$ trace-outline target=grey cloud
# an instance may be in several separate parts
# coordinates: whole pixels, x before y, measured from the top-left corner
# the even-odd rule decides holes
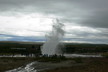
[[[66,41],[75,42],[85,43],[89,43],[102,44],[107,44],[108,43],[108,39],[86,39],[74,38],[65,39],[68,40]]]
[[[103,12],[105,11],[97,11],[99,12],[94,12],[96,13],[91,16],[87,18],[81,22],[79,22],[83,25],[85,25],[93,27],[97,27],[104,28],[108,28],[108,11]]]
[[[105,29],[104,28],[96,28],[95,30],[98,30],[96,32],[92,32],[92,30],[91,29],[88,29],[91,30],[91,31],[87,31],[85,30],[85,31],[81,31],[81,30],[75,30],[74,32],[73,30],[70,30],[67,32],[67,38],[70,38],[71,37],[71,38],[76,38],[80,40],[80,39],[108,39],[108,29],[107,28]],[[97,32],[98,31],[98,32]],[[69,37],[68,37],[69,36]]]
[[[108,25],[107,22],[108,14],[108,10],[107,6],[108,8],[107,2],[108,4],[108,0],[0,0],[0,8],[1,12],[4,11],[11,11],[18,12],[18,11],[23,13],[24,11],[24,13],[39,12],[43,13],[47,15],[52,14],[57,16],[61,16],[61,20],[65,22],[66,21],[71,23],[74,22],[79,24],[80,25],[88,26],[97,27],[104,27],[102,28],[106,27],[107,29]]]
[[[71,23],[74,23],[81,26],[87,26],[95,28],[108,28],[108,19],[107,21],[108,17],[108,0],[0,0],[0,14],[1,16],[4,12],[4,15],[9,15],[9,14],[13,15],[14,13],[14,15],[18,13],[35,13],[37,12],[42,13],[46,15],[50,15],[51,14],[56,16],[60,16],[60,20],[65,23],[70,23],[67,25],[74,25]],[[106,37],[108,36],[107,31],[99,29],[99,30],[103,32],[99,33],[85,32],[76,32],[72,33],[70,30],[70,34],[76,34],[78,36],[87,36],[85,37],[95,36],[95,37],[97,36],[101,38],[102,37]],[[8,13],[5,13],[6,12]]]
[[[85,0],[84,2],[80,2],[79,4],[82,8],[83,10],[83,8],[88,11],[92,13],[87,14],[89,15],[87,16],[85,16],[83,20],[79,22],[81,25],[86,26],[90,26],[95,28],[95,27],[99,28],[97,27],[102,28],[108,28],[108,3],[107,5],[108,1],[108,0]]]
[[[0,7],[5,9],[6,7],[6,9],[9,8],[9,9],[14,8],[27,6],[31,6],[36,7],[48,9],[46,8],[52,8],[50,7],[54,8],[53,5],[54,4],[58,2],[59,1],[47,0],[0,0]],[[61,1],[62,0],[60,0],[60,1]]]

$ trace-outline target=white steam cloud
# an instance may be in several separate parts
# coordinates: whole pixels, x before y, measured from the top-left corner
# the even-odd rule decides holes
[[[50,34],[46,36],[47,38],[47,40],[43,46],[41,50],[42,50],[42,54],[45,55],[43,54],[52,55],[57,54],[61,54],[61,51],[59,47],[60,41],[61,41],[63,37],[65,32],[64,33],[63,27],[64,25],[62,23],[61,24],[57,18],[53,23],[54,23],[52,27],[53,27],[51,33],[48,33]]]

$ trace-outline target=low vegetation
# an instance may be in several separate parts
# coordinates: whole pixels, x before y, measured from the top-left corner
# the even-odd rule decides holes
[[[28,63],[33,62],[31,61],[47,62],[56,63],[68,60],[70,60],[74,63],[71,63],[75,66],[69,67],[64,67],[58,68],[51,70],[46,70],[42,72],[108,72],[108,45],[104,44],[75,44],[69,43],[71,44],[65,44],[64,53],[70,53],[70,54],[74,53],[91,54],[102,54],[103,57],[101,58],[73,58],[68,59],[63,56],[56,56],[58,55],[50,56],[45,56],[39,57],[40,53],[41,53],[40,48],[42,45],[42,43],[30,43],[14,42],[0,42],[0,54],[1,56],[6,55],[14,55],[19,54],[28,56],[23,58],[19,57],[0,57],[0,72],[3,72],[11,69],[18,68],[18,67],[26,65]],[[33,54],[36,56],[34,57],[30,57],[27,55],[31,55],[29,54]]]
[[[27,55],[33,53],[31,54],[36,54],[36,55],[41,53],[40,49],[43,44],[44,43],[32,42],[21,42],[7,41],[0,41],[0,55],[4,55],[8,53],[9,54],[14,54],[12,55],[16,54],[20,54]],[[83,43],[85,44],[81,43],[64,43],[64,49],[62,49],[64,53],[98,53],[96,54],[101,53],[108,52],[108,45],[106,44],[89,44]]]
[[[73,60],[77,63],[83,63],[83,61],[81,57],[79,57],[71,59]]]
[[[60,56],[54,55],[50,57],[42,56],[44,57],[0,57],[0,72],[2,72],[16,68],[23,66],[24,66],[29,63],[35,61],[44,62],[48,62],[57,63],[65,60],[67,59],[63,56]]]
[[[34,61],[47,62],[56,63],[68,60],[72,62],[71,64],[73,65],[69,67],[61,67],[50,70],[45,70],[41,72],[108,72],[108,67],[107,69],[108,65],[108,58],[104,57],[100,58],[79,58],[81,57],[75,58],[68,58],[68,59],[63,56],[59,56],[53,55],[55,56],[47,57],[46,56],[40,57],[35,58],[37,57],[23,57],[25,58],[19,57],[13,57],[15,58],[9,57],[1,57],[0,60],[0,72],[2,72],[12,69],[17,68],[23,66],[24,66],[29,63]]]
[[[102,56],[108,58],[108,51],[107,53],[103,53]]]
[[[58,55],[54,55],[50,56],[45,56],[39,57],[38,61],[41,62],[54,62],[55,63],[60,62],[66,60],[65,56],[60,56],[62,55],[56,56]]]
[[[41,72],[108,72],[108,68],[107,68],[108,67],[108,58],[81,58],[82,61],[84,62],[78,65],[76,64],[76,65],[70,67],[61,67],[61,68],[52,69],[52,70],[46,70]],[[78,63],[80,58],[78,58]],[[77,60],[77,59],[74,59],[74,60]],[[73,59],[72,60],[73,60]]]
[[[36,60],[36,58],[31,58],[29,57],[30,58],[25,57],[27,58],[19,57],[13,57],[15,58],[11,57],[0,57],[0,72],[2,72],[16,68],[23,66],[27,65],[26,64]]]

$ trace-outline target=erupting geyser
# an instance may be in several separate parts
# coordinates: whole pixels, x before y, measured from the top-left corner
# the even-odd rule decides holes
[[[42,55],[46,55],[45,54],[49,55],[53,55],[57,54],[57,55],[62,53],[60,46],[61,42],[62,38],[63,40],[64,33],[65,33],[63,29],[64,25],[65,24],[60,23],[58,19],[57,19],[53,21],[52,29],[51,33],[50,33],[47,35],[46,36],[47,41],[45,42],[41,49],[42,53]]]

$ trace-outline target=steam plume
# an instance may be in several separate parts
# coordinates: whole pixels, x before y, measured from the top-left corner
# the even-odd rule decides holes
[[[61,52],[60,47],[59,49],[60,42],[62,39],[64,35],[64,29],[63,31],[64,24],[60,23],[58,19],[55,19],[53,22],[52,29],[51,33],[50,33],[47,35],[46,36],[47,40],[43,46],[42,46],[41,50],[43,55],[45,54],[52,55],[56,54],[60,54]]]

